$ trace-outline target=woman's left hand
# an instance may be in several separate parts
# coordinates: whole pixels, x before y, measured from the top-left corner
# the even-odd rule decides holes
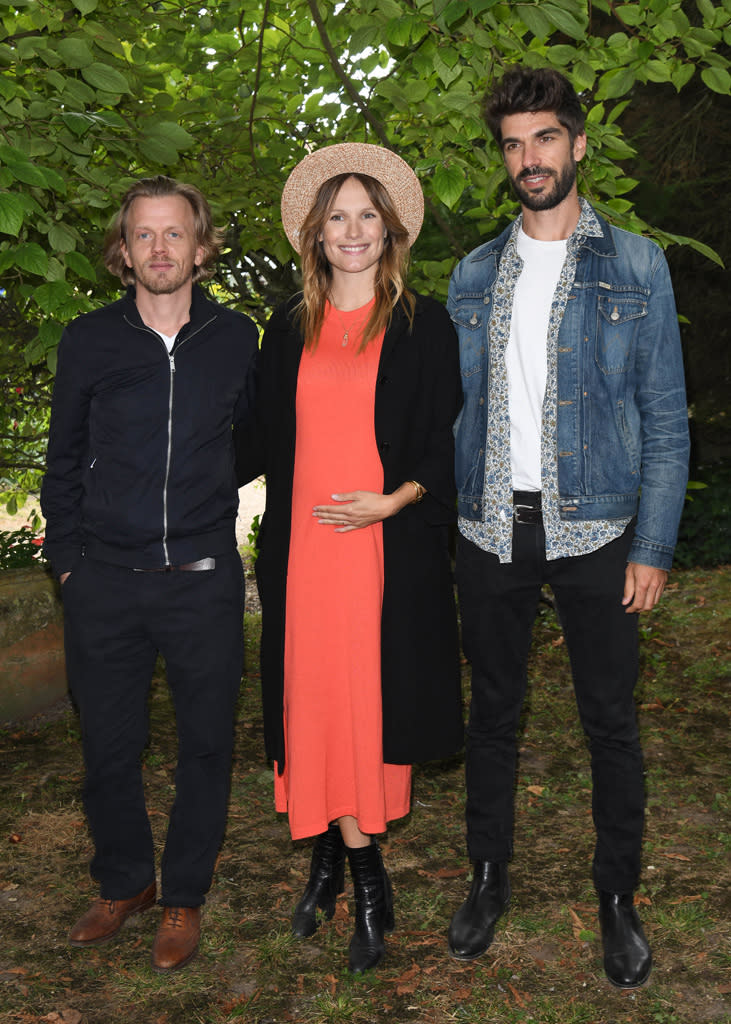
[[[395,514],[404,505],[396,500],[396,493],[388,495],[375,492],[358,490],[353,492],[331,495],[332,500],[343,504],[331,505],[318,505],[313,508],[313,514],[320,524],[334,526],[336,532],[348,532],[375,524]]]

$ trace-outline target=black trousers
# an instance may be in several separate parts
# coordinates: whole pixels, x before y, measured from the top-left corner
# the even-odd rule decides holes
[[[596,836],[593,870],[596,887],[613,892],[630,892],[638,882],[644,817],[644,778],[633,693],[638,673],[638,615],[626,613],[621,603],[626,563],[633,530],[631,525],[620,538],[590,554],[551,561],[546,560],[544,530],[541,524],[513,525],[513,563],[501,565],[496,555],[483,551],[460,535],[457,550],[457,578],[465,653],[472,666],[472,698],[467,737],[466,772],[467,795],[466,812],[468,850],[472,860],[506,861],[512,856],[517,745],[516,734],[526,689],[526,669],[532,630],[543,583],[552,585],[570,658],[575,694],[581,722],[589,743],[593,789],[592,807]]]
[[[236,551],[216,558],[216,567],[208,571],[139,572],[83,558],[63,586],[66,659],[71,691],[80,712],[86,774],[83,797],[95,847],[91,870],[105,899],[127,899],[144,889],[155,877],[153,841],[144,798],[141,758],[148,736],[148,692],[158,652],[165,657],[168,683],[174,703],[179,745],[174,798],[162,862],[162,904],[170,906],[200,906],[210,886],[216,857],[224,834],[229,794],[235,708],[242,675],[244,582],[240,558]]]

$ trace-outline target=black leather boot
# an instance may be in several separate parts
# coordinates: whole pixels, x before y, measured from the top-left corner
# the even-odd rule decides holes
[[[344,878],[345,846],[338,823],[330,823],[328,831],[316,837],[312,854],[309,879],[303,895],[295,909],[292,920],[292,931],[294,935],[304,938],[314,934],[318,926],[317,911],[318,907],[322,910],[325,918],[330,921],[334,913],[337,895],[344,890]]]
[[[452,918],[448,934],[449,952],[455,959],[469,961],[481,956],[489,947],[493,939],[496,922],[509,907],[511,891],[506,862],[475,861],[473,882],[468,897]]]
[[[651,952],[634,905],[632,893],[622,894],[599,891],[599,916],[604,955],[603,962],[606,975],[611,984],[622,989],[636,988],[644,984],[650,975],[652,964]]]
[[[374,838],[370,846],[362,848],[346,848],[353,881],[355,904],[355,931],[349,946],[349,968],[352,973],[361,973],[376,966],[382,959],[385,952],[384,933],[392,931],[394,927],[393,900],[391,884],[382,861],[379,845]]]

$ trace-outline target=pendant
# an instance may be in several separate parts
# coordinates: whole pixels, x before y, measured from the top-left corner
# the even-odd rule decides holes
[[[346,330],[343,336],[342,347],[346,347],[348,345],[349,335],[349,331]]]

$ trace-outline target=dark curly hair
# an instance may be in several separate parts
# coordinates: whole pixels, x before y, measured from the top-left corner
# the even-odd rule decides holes
[[[503,76],[488,92],[485,97],[483,110],[486,124],[500,147],[502,144],[501,124],[504,117],[519,113],[550,111],[555,113],[559,121],[568,131],[571,142],[584,131],[585,117],[577,94],[568,79],[557,71],[547,68],[531,69],[517,66],[507,70]]]

